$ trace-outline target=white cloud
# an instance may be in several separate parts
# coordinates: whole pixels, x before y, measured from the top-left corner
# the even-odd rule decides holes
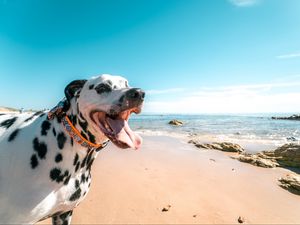
[[[258,0],[229,0],[229,2],[236,6],[241,7],[247,7],[252,6],[258,3],[260,1]]]
[[[279,55],[275,58],[282,59],[287,59],[300,57],[300,53],[299,52],[297,53],[293,53],[281,55]]]
[[[184,91],[186,89],[180,88],[171,88],[171,89],[155,90],[147,90],[146,92],[148,96],[148,94],[152,95],[150,94],[155,95],[162,94],[175,93]]]
[[[172,101],[168,102],[169,101],[159,102],[160,101],[150,102],[145,104],[145,112],[166,113],[188,113],[192,114],[201,113],[251,113],[278,112],[299,112],[300,110],[299,104],[295,103],[296,99],[300,99],[300,93],[284,93],[286,94],[264,95],[246,95],[242,94],[238,95],[224,95],[220,94],[218,95],[189,97],[178,100],[176,102]]]
[[[300,81],[293,81],[291,82],[285,82],[267,83],[260,84],[242,85],[228,86],[209,88],[203,88],[203,90],[207,91],[211,90],[216,91],[216,90],[223,91],[255,91],[253,90],[261,91],[265,91],[270,90],[273,88],[279,88],[292,87],[296,87],[300,86]],[[295,75],[294,77],[299,77]]]
[[[202,88],[198,91],[187,93],[176,100],[166,101],[154,101],[146,102],[144,112],[167,113],[251,113],[274,112],[300,112],[300,91],[290,91],[287,89],[284,91],[273,91],[277,89],[289,87],[300,87],[300,82],[292,82],[290,83],[276,83],[249,85],[230,86],[226,87],[208,88]]]

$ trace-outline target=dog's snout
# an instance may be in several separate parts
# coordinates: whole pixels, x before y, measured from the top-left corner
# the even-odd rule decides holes
[[[128,92],[127,90],[126,97],[129,100],[144,100],[145,94],[145,92],[141,89],[137,88],[134,88],[130,89]]]

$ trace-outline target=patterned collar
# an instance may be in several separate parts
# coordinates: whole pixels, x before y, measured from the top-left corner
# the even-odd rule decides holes
[[[97,151],[98,151],[103,148],[107,145],[109,141],[107,141],[101,144],[96,144],[92,143],[83,137],[79,132],[73,125],[68,117],[63,110],[65,102],[65,99],[63,99],[63,100],[59,102],[57,106],[56,106],[48,112],[48,119],[51,120],[56,116],[61,119],[62,124],[65,130],[72,139],[82,146],[90,149],[94,149]]]
[[[62,116],[62,123],[64,128],[71,138],[79,144],[84,147],[86,147],[92,149],[96,149],[96,150],[104,147],[107,145],[108,141],[107,141],[102,144],[95,144],[85,139],[73,125],[67,115],[66,114],[63,118]]]

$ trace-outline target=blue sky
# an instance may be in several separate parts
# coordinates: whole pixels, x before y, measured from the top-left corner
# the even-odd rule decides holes
[[[88,78],[95,75],[105,73],[121,75],[127,78],[131,86],[142,87],[147,93],[145,112],[168,113],[235,113],[268,112],[300,112],[300,13],[300,1],[296,0],[125,0],[88,1],[72,0],[65,1],[61,0],[0,0],[0,105],[13,107],[36,108],[52,108],[63,96],[63,90],[66,84],[75,79]]]

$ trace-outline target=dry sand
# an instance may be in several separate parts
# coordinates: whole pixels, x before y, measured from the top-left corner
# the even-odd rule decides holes
[[[271,223],[282,224],[293,223],[300,224],[300,196],[292,194],[278,186],[276,179],[290,171],[280,168],[270,169],[260,168],[233,160],[222,152],[210,150],[200,150],[191,145],[184,143],[177,139],[168,137],[144,137],[144,144],[140,150],[121,150],[111,145],[100,153],[92,169],[93,179],[91,189],[87,197],[74,211],[72,224],[194,224],[201,224],[222,223],[229,224],[238,223],[239,216],[244,217],[246,223],[267,224]],[[44,224],[50,223],[50,219],[41,223]],[[169,209],[163,212],[162,208]]]

